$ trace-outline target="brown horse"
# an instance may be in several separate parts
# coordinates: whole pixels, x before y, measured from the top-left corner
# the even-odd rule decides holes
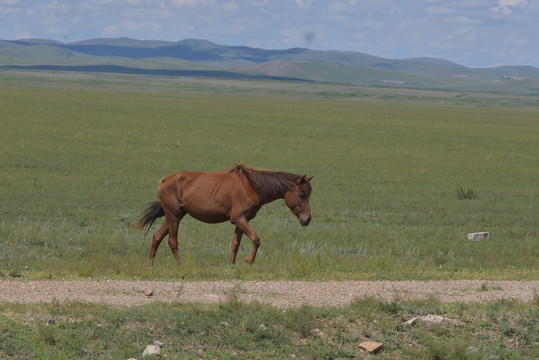
[[[214,172],[180,172],[161,179],[157,194],[159,200],[149,204],[137,225],[140,230],[146,228],[146,235],[156,219],[165,215],[165,222],[154,235],[148,260],[153,261],[158,247],[165,236],[169,235],[168,242],[179,267],[180,259],[178,252],[177,234],[180,221],[187,213],[199,221],[210,223],[217,223],[229,221],[236,226],[230,259],[230,263],[234,264],[242,236],[245,233],[253,242],[253,249],[244,262],[253,263],[261,241],[248,222],[254,218],[261,206],[275,200],[284,198],[286,204],[299,220],[302,226],[307,226],[311,220],[311,213],[308,199],[311,193],[310,178],[290,173],[250,169],[239,164],[226,171]]]

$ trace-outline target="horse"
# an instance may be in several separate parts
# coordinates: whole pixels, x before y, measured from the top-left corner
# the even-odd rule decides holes
[[[206,172],[184,171],[162,178],[158,187],[157,196],[159,200],[148,204],[137,224],[137,228],[148,233],[155,220],[164,216],[166,220],[153,236],[148,262],[153,263],[157,249],[165,236],[169,235],[168,242],[177,264],[181,265],[178,249],[177,237],[179,224],[183,217],[188,214],[199,221],[212,224],[230,221],[235,227],[229,263],[234,264],[243,234],[247,235],[254,245],[249,256],[245,259],[245,263],[253,263],[260,245],[260,238],[249,224],[263,205],[278,199],[284,199],[285,203],[303,226],[307,226],[311,221],[311,213],[308,199],[312,190],[310,182],[313,178],[286,172],[276,172],[269,170],[256,170],[240,165],[236,165],[226,171]]]

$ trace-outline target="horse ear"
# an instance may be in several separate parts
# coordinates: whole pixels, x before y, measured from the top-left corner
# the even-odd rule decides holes
[[[302,183],[303,182],[305,182],[306,175],[304,175],[302,176],[296,180],[296,182],[298,185]]]
[[[313,178],[313,176],[310,177],[305,179],[308,181],[309,183]]]

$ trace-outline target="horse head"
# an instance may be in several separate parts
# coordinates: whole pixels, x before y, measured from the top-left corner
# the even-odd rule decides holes
[[[311,218],[311,213],[308,199],[311,193],[311,187],[310,182],[313,177],[307,178],[305,174],[295,181],[294,185],[288,189],[288,190],[285,194],[284,199],[286,204],[290,209],[293,214],[299,219],[301,225],[305,226],[309,225]]]

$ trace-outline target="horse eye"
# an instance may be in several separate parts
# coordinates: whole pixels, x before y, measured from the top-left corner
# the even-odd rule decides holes
[[[303,193],[299,193],[299,197],[300,199],[304,199],[305,198],[305,194]]]

